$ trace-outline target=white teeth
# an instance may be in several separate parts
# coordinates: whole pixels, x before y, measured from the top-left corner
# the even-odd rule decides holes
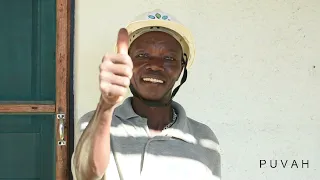
[[[155,83],[161,83],[162,85],[163,81],[162,80],[151,78],[143,78],[143,82],[144,81]]]

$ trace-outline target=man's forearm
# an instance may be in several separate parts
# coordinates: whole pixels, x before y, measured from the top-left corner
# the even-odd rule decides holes
[[[77,180],[86,180],[97,179],[101,178],[104,174],[107,167],[109,163],[110,151],[110,129],[114,107],[109,106],[105,104],[101,99],[100,102],[95,113],[93,117],[84,131],[77,145],[75,150],[74,161],[75,171]]]

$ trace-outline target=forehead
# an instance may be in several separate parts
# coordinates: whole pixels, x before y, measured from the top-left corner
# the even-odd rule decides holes
[[[148,46],[161,45],[167,48],[181,50],[182,52],[182,48],[180,44],[174,37],[169,34],[164,32],[154,31],[152,32],[148,32],[143,34],[138,37],[132,42],[130,47],[134,48],[137,47],[144,47]]]

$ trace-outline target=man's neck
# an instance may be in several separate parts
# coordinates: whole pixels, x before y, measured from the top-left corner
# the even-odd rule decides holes
[[[132,102],[132,106],[135,113],[142,117],[144,117],[148,119],[148,125],[149,129],[156,130],[160,130],[160,131],[168,124],[172,121],[172,106],[170,103],[168,106],[160,107],[151,107],[145,104],[143,101],[136,97],[133,97]]]

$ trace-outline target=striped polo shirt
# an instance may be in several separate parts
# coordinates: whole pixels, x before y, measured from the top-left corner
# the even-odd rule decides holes
[[[219,143],[213,131],[207,126],[190,118],[188,118],[184,109],[179,103],[173,102],[172,104],[178,116],[175,123],[169,128],[164,130],[159,134],[152,136],[147,125],[147,119],[141,117],[135,113],[131,105],[132,97],[129,97],[119,106],[115,109],[110,132],[111,134],[110,139],[111,151],[109,164],[104,176],[98,180],[158,180],[213,180],[221,180],[221,160]],[[79,121],[78,130],[82,132],[94,114],[94,110],[83,116]],[[73,162],[72,163],[72,172],[75,180],[77,180],[75,174]],[[82,180],[80,177],[78,180]]]

